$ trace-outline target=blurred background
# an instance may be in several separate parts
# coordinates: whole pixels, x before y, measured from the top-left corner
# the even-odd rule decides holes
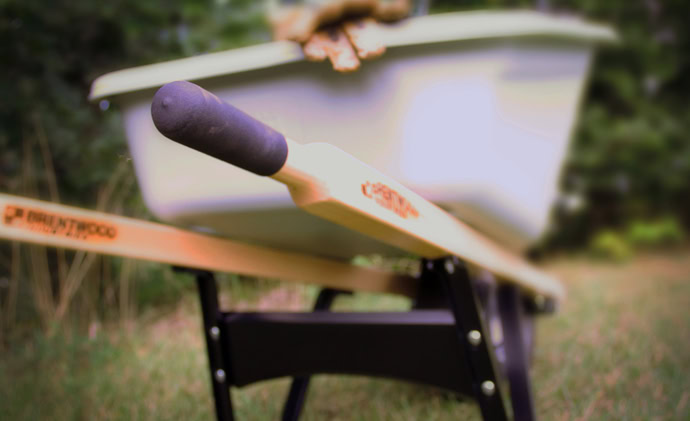
[[[680,0],[556,0],[536,3],[558,13],[571,13],[612,25],[620,33],[621,45],[599,51],[562,178],[562,199],[554,213],[554,227],[530,254],[564,279],[570,295],[560,314],[541,323],[534,369],[538,409],[544,419],[690,419],[690,275],[690,252],[687,241],[690,213],[690,35],[687,23],[690,3]],[[212,403],[193,281],[160,265],[3,242],[0,251],[0,419],[210,419]],[[125,143],[120,110],[106,101],[87,102],[91,81],[108,71],[270,41],[263,3],[249,0],[54,1],[1,0],[0,15],[0,192],[42,199],[152,220],[142,203]],[[442,392],[392,381],[319,376],[307,406],[306,419],[446,419],[477,416],[475,408]],[[312,287],[225,275],[220,278],[226,307],[308,309],[317,291]],[[288,383],[282,380],[235,391],[240,419],[276,419]],[[431,1],[431,12],[483,9],[535,8],[534,1],[485,0],[445,1]],[[357,293],[337,304],[343,308],[404,308],[410,304],[401,298]],[[370,256],[358,258],[360,264],[403,266],[411,263]]]

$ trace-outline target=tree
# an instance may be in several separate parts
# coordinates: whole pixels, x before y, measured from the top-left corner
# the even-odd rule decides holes
[[[108,71],[221,49],[258,41],[267,36],[260,9],[249,0],[219,1],[160,0],[146,1],[126,0],[102,3],[60,0],[48,3],[38,0],[5,1],[0,3],[0,54],[3,64],[0,68],[0,120],[0,191],[31,194],[22,187],[22,162],[26,162],[27,154],[35,154],[33,161],[41,161],[34,139],[47,136],[57,178],[65,202],[92,207],[96,189],[106,181],[127,154],[118,112],[103,113],[98,106],[87,101],[90,84],[98,76]],[[39,189],[46,190],[45,172],[37,172]]]
[[[606,227],[622,227],[636,219],[652,219],[670,215],[688,224],[690,220],[690,121],[690,102],[686,99],[690,93],[690,36],[686,22],[690,9],[690,4],[682,1],[606,1],[567,0],[553,2],[555,7],[567,7],[580,11],[590,18],[609,23],[615,27],[621,38],[621,45],[601,51],[595,66],[585,106],[581,114],[563,179],[563,190],[583,196],[587,204],[581,211],[561,216],[559,227],[553,238],[556,244],[581,244],[598,231]]]

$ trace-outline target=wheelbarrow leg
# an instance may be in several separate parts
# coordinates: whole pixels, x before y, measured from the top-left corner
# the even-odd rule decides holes
[[[499,309],[501,316],[501,322],[504,339],[504,347],[506,355],[506,374],[509,383],[511,400],[515,421],[532,421],[536,420],[529,371],[529,351],[525,346],[523,324],[528,322],[520,292],[515,285],[504,284],[499,287],[498,293]]]
[[[491,338],[488,327],[482,316],[481,304],[474,284],[464,263],[453,257],[431,261],[430,268],[438,273],[454,317],[459,343],[465,348],[466,360],[468,371],[471,375],[472,388],[484,420],[491,421],[506,421],[511,419],[504,403],[503,396],[503,388]]]
[[[200,300],[204,331],[207,347],[207,352],[217,420],[222,421],[234,421],[230,390],[232,375],[229,364],[227,365],[224,357],[220,338],[221,334],[219,324],[221,313],[219,306],[217,285],[214,275],[210,272],[200,270],[178,267],[172,267],[175,271],[193,275],[196,280]]]
[[[310,376],[302,376],[294,378],[291,384],[286,402],[283,410],[282,421],[298,421],[306,398],[310,380]],[[349,292],[329,288],[325,288],[320,291],[314,306],[313,311],[328,311],[337,295]]]

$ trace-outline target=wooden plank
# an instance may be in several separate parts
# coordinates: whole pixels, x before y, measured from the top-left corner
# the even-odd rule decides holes
[[[288,140],[288,155],[285,166],[271,177],[288,186],[294,202],[306,211],[415,254],[431,259],[449,255],[455,255],[472,264],[490,271],[501,280],[518,284],[524,291],[533,295],[542,295],[558,300],[565,296],[564,289],[560,283],[548,275],[536,269],[520,257],[506,251],[481,234],[405,187],[332,145],[321,143],[315,143],[304,145]]]
[[[0,211],[2,215],[0,226],[0,238],[62,248],[72,249],[201,269],[315,284],[340,289],[401,294],[412,297],[415,293],[417,282],[411,277],[390,272],[359,267],[344,262],[231,241],[226,239],[192,232],[161,224],[4,194],[0,194]]]

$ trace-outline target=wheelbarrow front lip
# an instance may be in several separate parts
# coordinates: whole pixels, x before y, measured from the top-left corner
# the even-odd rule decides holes
[[[557,16],[542,12],[524,11],[486,11],[460,12],[425,16],[406,20],[392,25],[382,25],[383,43],[389,48],[396,48],[424,44],[479,40],[515,38],[535,38],[556,39],[584,43],[612,43],[617,41],[617,35],[610,27],[585,21],[571,16]],[[214,77],[272,67],[305,60],[299,44],[287,41],[278,41],[257,45],[116,71],[101,76],[93,82],[89,98],[93,101],[121,94],[159,87],[167,83],[179,80],[196,81]]]

